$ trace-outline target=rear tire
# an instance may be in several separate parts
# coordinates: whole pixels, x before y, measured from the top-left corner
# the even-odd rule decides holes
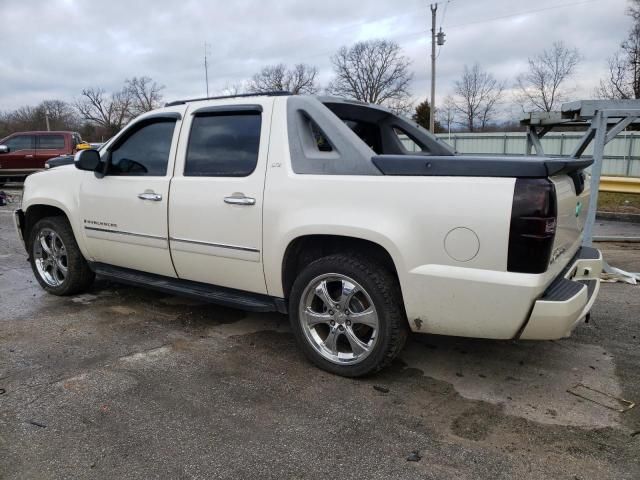
[[[408,333],[408,326],[397,278],[383,266],[357,254],[336,254],[315,260],[301,271],[293,284],[289,301],[289,312],[292,329],[300,348],[311,361],[324,370],[346,377],[357,377],[374,373],[390,364],[404,346]]]
[[[31,229],[28,242],[29,257],[32,269],[39,283],[46,291],[55,295],[64,296],[77,294],[89,288],[93,282],[95,275],[80,251],[71,227],[67,219],[62,216],[41,218]]]

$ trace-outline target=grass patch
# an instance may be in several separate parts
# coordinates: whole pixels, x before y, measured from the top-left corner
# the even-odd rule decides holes
[[[600,192],[598,198],[598,211],[614,212],[619,213],[633,213],[640,214],[640,195],[636,194],[605,192]]]

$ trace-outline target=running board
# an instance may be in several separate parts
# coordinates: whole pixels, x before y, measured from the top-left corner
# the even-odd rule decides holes
[[[97,274],[119,283],[149,288],[166,293],[198,299],[228,307],[257,312],[274,312],[287,313],[286,303],[285,299],[212,285],[204,283],[158,275],[100,263],[90,263],[91,269]]]

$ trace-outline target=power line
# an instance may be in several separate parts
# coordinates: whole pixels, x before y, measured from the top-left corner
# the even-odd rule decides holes
[[[443,28],[445,23],[447,8],[449,4],[452,0],[447,0],[447,1],[444,7],[444,10],[442,18],[440,25],[441,32]],[[440,55],[442,49],[442,45],[439,45],[438,52],[436,56],[436,59],[438,59]]]
[[[447,29],[454,29],[473,25],[486,23],[515,17],[525,15],[537,13],[550,10],[603,1],[601,0],[581,0],[583,1],[561,4],[548,7],[525,11],[515,12],[506,15],[484,19],[476,21],[451,25]],[[407,38],[419,36],[424,36],[426,32],[425,30],[421,30],[393,36],[394,39]]]
[[[445,20],[446,18],[447,8],[449,4],[452,0],[447,0],[447,3],[446,1],[443,11],[443,15],[440,24],[440,28],[443,28],[444,26]]]
[[[542,12],[603,1],[601,0],[581,0],[579,1],[569,2],[530,10],[515,12],[508,14],[469,22],[450,25],[447,29],[453,29],[497,21],[524,15],[535,14]],[[376,20],[372,22],[363,21],[353,23],[342,28],[335,29],[337,31],[348,30],[372,23],[393,19],[397,19],[418,12],[418,10],[411,12],[406,12],[402,14]],[[422,37],[429,31],[423,30],[411,32],[403,34],[390,36],[391,39],[403,39],[421,36]],[[304,56],[308,59],[321,57],[333,54],[336,50],[332,50]],[[226,77],[245,74],[244,72],[236,71],[238,72],[225,72]],[[443,13],[443,22],[446,11],[446,7],[452,0],[448,0]]]
[[[506,15],[489,18],[487,19],[452,25],[447,28],[458,28],[471,25],[486,23],[494,21],[499,20],[516,17],[517,16],[525,15],[562,8],[590,3],[598,2],[603,0],[583,0],[575,2],[562,4],[525,11],[511,13]]]

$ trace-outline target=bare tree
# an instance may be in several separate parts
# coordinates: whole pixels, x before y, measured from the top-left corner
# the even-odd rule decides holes
[[[372,40],[358,43],[350,47],[342,47],[331,59],[336,77],[329,85],[328,91],[333,94],[366,102],[390,106],[407,104],[410,97],[408,89],[414,75],[409,70],[410,60],[402,54],[400,46],[395,42],[384,40]]]
[[[162,100],[162,91],[165,87],[158,84],[149,77],[143,76],[125,80],[124,85],[120,90],[112,93],[107,93],[103,88],[93,87],[83,89],[80,97],[75,102],[75,107],[82,118],[94,126],[100,127],[101,131],[107,135],[114,135],[131,119],[141,114],[155,109],[161,106]]]
[[[410,96],[402,99],[389,100],[383,104],[388,108],[395,114],[404,116],[408,118],[411,118],[415,110],[414,103]]]
[[[519,75],[517,79],[517,85],[520,91],[519,98],[520,103],[525,110],[551,111],[566,99],[569,92],[566,86],[566,80],[573,75],[577,66],[581,60],[581,56],[578,50],[574,48],[569,48],[562,42],[555,42],[550,49],[546,49],[541,53],[533,57],[528,58],[528,71]]]
[[[245,82],[238,82],[236,83],[227,83],[225,87],[222,90],[222,95],[227,96],[234,96],[242,94],[247,92],[248,88]]]
[[[51,130],[79,130],[81,126],[81,122],[71,105],[61,100],[54,99],[52,100],[46,100],[35,106],[24,106],[12,111],[0,113],[0,138],[8,134],[16,131],[33,130],[45,130],[47,126],[47,116]]]
[[[287,72],[286,81],[287,90],[296,94],[298,93],[313,94],[319,90],[316,84],[316,77],[318,73],[317,67],[304,64],[296,64],[292,69]]]
[[[500,100],[504,90],[504,83],[498,81],[489,73],[482,70],[479,64],[476,63],[471,69],[465,64],[463,75],[461,79],[455,82],[455,97],[454,102],[456,112],[462,115],[464,120],[460,123],[465,125],[470,132],[478,130],[484,130],[495,114]]]
[[[103,128],[111,135],[116,133],[128,122],[131,117],[131,109],[133,98],[129,89],[125,88],[118,92],[107,94],[103,88],[87,88],[82,90],[81,97],[75,103],[77,110],[84,119]]]
[[[317,92],[316,78],[318,71],[316,67],[304,64],[298,64],[290,69],[284,64],[278,64],[265,67],[253,76],[248,86],[249,93],[260,93],[272,91],[288,91],[294,94],[312,94]]]
[[[446,131],[450,132],[455,120],[456,107],[454,99],[450,94],[444,100],[440,108],[438,108],[436,114],[443,129]]]
[[[631,14],[636,19],[636,23],[632,28],[626,40],[623,41],[618,52],[608,59],[608,74],[607,78],[601,80],[599,86],[596,91],[596,95],[609,99],[640,99],[640,5],[638,17]]]
[[[630,1],[630,5],[629,5],[626,13],[631,17],[637,22],[640,22],[640,0],[628,0]]]
[[[125,87],[131,99],[129,112],[131,116],[136,116],[160,107],[162,99],[162,91],[165,87],[158,84],[149,77],[143,76],[125,80]]]
[[[6,122],[13,128],[17,130],[42,130],[46,129],[44,116],[40,118],[38,107],[28,106],[22,106],[13,111],[5,113]]]
[[[45,117],[49,117],[49,125],[52,130],[78,130],[81,125],[81,121],[73,107],[65,101],[53,99],[55,100],[46,100],[40,103],[36,109],[38,117],[44,125],[46,122]]]

